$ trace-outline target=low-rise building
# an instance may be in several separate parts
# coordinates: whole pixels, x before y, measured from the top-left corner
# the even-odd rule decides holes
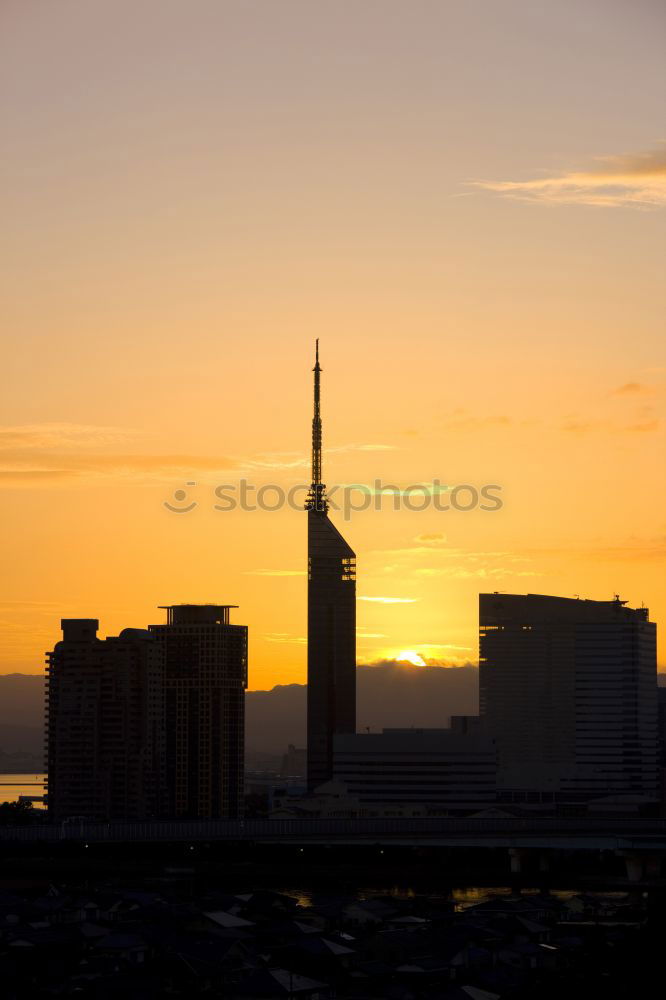
[[[434,729],[385,729],[380,733],[363,733],[351,735],[339,735],[334,738],[334,778],[346,786],[350,796],[357,798],[365,807],[382,805],[384,815],[430,815],[474,811],[494,802],[496,797],[496,764],[494,743],[476,716],[453,716],[450,728]]]

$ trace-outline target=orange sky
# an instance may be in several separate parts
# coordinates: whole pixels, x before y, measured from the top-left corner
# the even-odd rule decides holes
[[[664,623],[664,291],[663,11],[653,2],[473,3],[368,1],[350,4],[150,0],[99,5],[7,0],[0,13],[3,367],[0,426],[0,527],[5,570],[0,593],[0,671],[38,672],[65,616],[99,616],[103,635],[162,620],[157,604],[204,600],[240,604],[233,620],[250,625],[250,687],[305,680],[305,514],[213,510],[215,486],[245,477],[257,484],[307,481],[313,340],[321,339],[326,482],[501,484],[504,508],[494,513],[366,511],[336,522],[358,554],[358,595],[399,601],[359,600],[359,662],[390,658],[406,649],[445,664],[475,660],[478,591],[535,592],[606,599],[617,593]],[[172,514],[163,505],[187,482],[196,510]]]

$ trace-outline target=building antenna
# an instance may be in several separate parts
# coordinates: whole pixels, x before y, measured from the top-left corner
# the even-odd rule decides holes
[[[315,365],[313,369],[314,375],[314,410],[312,424],[312,453],[311,457],[312,471],[312,481],[305,505],[307,510],[314,510],[325,513],[328,509],[328,504],[325,493],[325,485],[322,481],[322,427],[320,403],[321,399],[320,378],[322,368],[319,363],[319,339],[316,339]]]

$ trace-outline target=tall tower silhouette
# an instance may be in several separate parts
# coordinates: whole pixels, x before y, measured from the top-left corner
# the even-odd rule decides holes
[[[355,553],[329,519],[325,485],[322,481],[322,427],[320,403],[321,371],[317,339],[314,373],[314,412],[312,424],[312,481],[305,506],[308,516],[308,675],[307,698],[307,788],[311,789],[332,778],[333,738],[336,733],[355,733],[356,723],[355,587]]]

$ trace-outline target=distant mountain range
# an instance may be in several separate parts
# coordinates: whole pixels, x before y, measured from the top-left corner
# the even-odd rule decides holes
[[[375,732],[384,727],[445,727],[451,714],[475,714],[478,710],[478,670],[472,666],[450,668],[438,667],[411,667],[388,662],[377,665],[357,667],[357,727],[360,732],[368,727]],[[269,753],[283,753],[289,743],[304,746],[306,737],[306,685],[278,685],[270,691],[248,691],[246,705],[246,742],[248,750]]]
[[[450,715],[478,714],[478,668],[471,664],[460,667],[410,667],[388,661],[377,665],[357,667],[357,729],[378,731],[385,727],[443,727],[448,726]],[[246,750],[269,754],[282,753],[290,742],[304,747],[306,736],[306,685],[275,686],[271,691],[252,691],[247,693],[246,710]],[[666,686],[666,674],[658,674],[658,684]]]
[[[387,662],[376,665],[359,667],[357,673],[357,718],[359,730],[396,726],[445,726],[451,714],[473,714],[478,710],[477,669],[472,666],[450,668],[438,667],[410,667]],[[290,743],[303,746],[305,742],[306,704],[306,685],[277,685],[269,691],[248,691],[246,699],[246,742],[249,750],[270,754],[282,754]],[[41,755],[43,734],[44,677],[37,675],[9,674],[0,676],[0,754],[23,752]]]
[[[43,734],[44,676],[16,674],[0,675],[0,771],[41,771],[43,760]]]
[[[357,672],[357,727],[360,732],[367,728],[376,731],[384,727],[446,727],[450,715],[478,713],[478,669],[472,665],[457,667],[409,667],[389,661],[371,666],[359,666]],[[265,754],[283,754],[289,743],[305,746],[306,700],[306,685],[277,685],[269,691],[248,691],[246,701],[246,743],[248,751]],[[32,754],[42,760],[44,677],[37,675],[9,674],[0,676],[0,770],[3,755],[21,752]],[[661,684],[666,680],[663,674],[658,676]]]

